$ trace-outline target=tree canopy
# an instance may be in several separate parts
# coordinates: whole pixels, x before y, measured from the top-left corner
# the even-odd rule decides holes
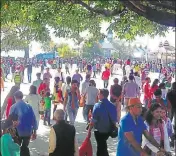
[[[39,1],[35,0],[31,1],[7,1],[3,0],[1,7],[1,33],[5,36],[9,34],[15,36],[14,38],[26,43],[28,45],[30,41],[34,40],[38,41],[45,42],[50,39],[50,29],[54,29],[54,34],[59,37],[72,38],[79,40],[80,38],[80,33],[86,30],[93,35],[95,40],[101,40],[105,35],[100,33],[101,28],[100,26],[103,21],[110,22],[109,30],[110,28],[120,39],[133,40],[137,35],[142,36],[148,34],[152,36],[159,35],[164,35],[169,29],[169,27],[175,27],[175,1],[171,0],[166,1],[164,0],[140,0],[136,1],[132,0],[127,0],[105,1],[101,0],[97,1],[69,0],[45,1]]]

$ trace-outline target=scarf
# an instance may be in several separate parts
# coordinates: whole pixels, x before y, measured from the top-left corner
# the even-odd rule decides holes
[[[161,140],[160,145],[163,146],[164,146],[163,142],[164,144],[164,132],[163,123],[159,122],[157,124],[157,128],[161,129],[160,130],[161,136]],[[152,124],[149,128],[149,132],[153,137],[154,133],[153,135],[153,129],[155,128]]]

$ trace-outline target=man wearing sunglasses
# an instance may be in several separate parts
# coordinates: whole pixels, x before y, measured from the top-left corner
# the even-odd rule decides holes
[[[118,140],[117,151],[117,156],[133,156],[148,156],[148,155],[145,150],[141,147],[142,139],[142,135],[143,135],[148,139],[151,144],[158,148],[158,151],[157,156],[162,155],[162,152],[164,152],[164,149],[161,149],[159,144],[156,141],[149,133],[144,122],[144,121],[140,115],[141,115],[142,109],[142,103],[141,103],[139,98],[130,98],[127,106],[128,112],[121,120],[119,128]]]

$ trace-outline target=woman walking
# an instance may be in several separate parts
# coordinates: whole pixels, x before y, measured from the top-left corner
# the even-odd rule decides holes
[[[15,92],[19,90],[19,87],[17,86],[13,86],[8,94],[5,99],[1,109],[1,116],[3,119],[4,114],[6,118],[8,118],[10,109],[12,105],[16,103],[13,95]]]
[[[41,98],[37,93],[37,88],[35,86],[31,85],[30,88],[30,89],[29,93],[30,91],[29,96],[28,94],[24,100],[26,102],[30,105],[31,105],[31,106],[33,110],[37,121],[37,125],[39,126],[40,115],[39,114],[40,108],[40,104]]]

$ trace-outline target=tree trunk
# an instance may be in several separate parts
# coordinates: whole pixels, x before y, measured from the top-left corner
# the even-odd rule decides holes
[[[29,58],[29,44],[28,46],[24,48],[24,53],[25,51],[24,58]]]

